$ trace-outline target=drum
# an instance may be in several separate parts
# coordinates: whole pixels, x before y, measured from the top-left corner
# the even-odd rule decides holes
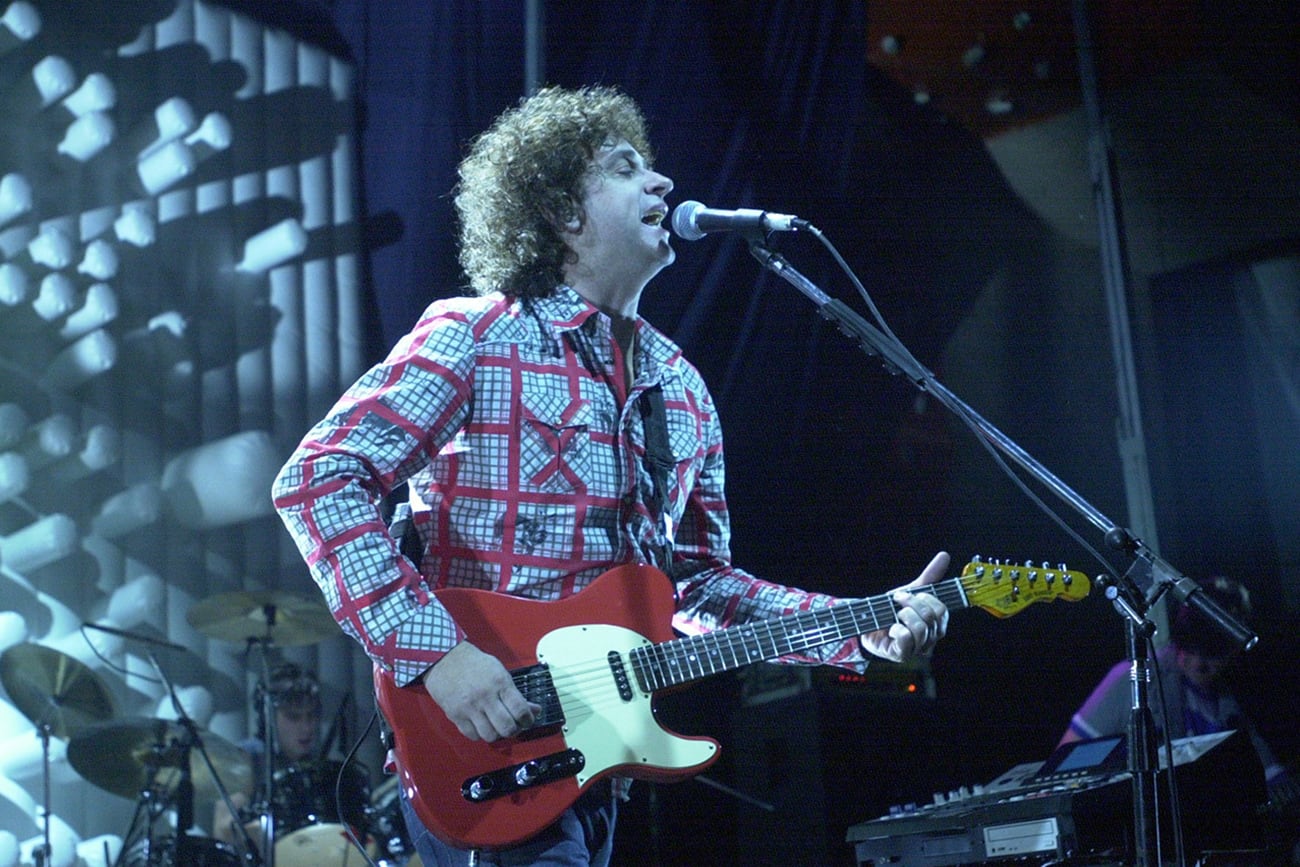
[[[177,854],[177,839],[173,836],[153,838],[141,838],[128,847],[124,853],[123,862],[127,867],[240,867],[240,858],[232,847],[213,839],[189,835],[183,841],[188,853]]]
[[[364,854],[357,850],[349,836],[349,827],[363,845],[367,842],[368,814],[368,781],[364,770],[355,764],[345,766],[335,761],[322,760],[296,763],[276,772],[273,779],[274,793],[271,806],[276,823],[275,856],[277,867],[360,867],[367,863]]]
[[[402,812],[397,777],[391,776],[375,789],[371,803],[369,829],[382,865],[394,865],[398,867],[421,867],[421,860],[415,852]]]
[[[363,833],[367,823],[366,819],[369,789],[365,771],[355,763],[345,767],[337,761],[320,760],[292,764],[276,772],[273,778],[274,795],[271,806],[276,822],[277,835],[282,836],[309,825],[321,823],[346,823]]]
[[[333,823],[318,823],[301,828],[278,838],[274,848],[277,867],[365,867],[368,863],[366,856],[354,845],[349,837],[347,825]],[[366,838],[358,835],[363,844]]]

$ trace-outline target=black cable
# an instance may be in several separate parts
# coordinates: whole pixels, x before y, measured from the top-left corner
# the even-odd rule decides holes
[[[372,714],[364,730],[345,756],[335,781],[334,795],[335,799],[335,809],[346,830],[349,840],[365,860],[369,867],[379,867],[366,850],[364,843],[357,837],[354,829],[343,812],[343,799],[342,795],[343,781],[349,764],[353,762],[360,747],[374,727],[379,716],[377,708]]]
[[[133,672],[113,662],[102,654],[99,649],[90,638],[86,631],[90,627],[84,623],[79,627],[79,631],[94,655],[108,668],[124,678],[137,678],[148,683],[163,684],[158,677],[144,675],[137,672]]]
[[[1149,635],[1146,639],[1153,678],[1156,684],[1157,695],[1161,710],[1161,717],[1165,724],[1161,730],[1161,746],[1164,751],[1168,777],[1166,782],[1171,802],[1171,820],[1175,851],[1175,864],[1179,867],[1186,865],[1186,856],[1183,832],[1180,800],[1178,794],[1169,718],[1169,708],[1159,661],[1152,639]],[[1159,810],[1157,802],[1156,816],[1158,822]],[[1157,839],[1159,839],[1159,827],[1157,823]]]

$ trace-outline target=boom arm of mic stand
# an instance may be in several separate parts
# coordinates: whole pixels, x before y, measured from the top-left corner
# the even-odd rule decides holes
[[[1199,609],[1242,649],[1248,650],[1257,643],[1258,637],[1203,593],[1195,581],[1181,574],[1127,530],[1114,523],[1019,446],[950,391],[912,357],[910,352],[843,303],[829,296],[794,268],[781,255],[758,243],[751,243],[749,247],[752,254],[765,268],[788,282],[815,303],[822,316],[836,324],[840,331],[855,341],[867,354],[879,357],[891,373],[904,376],[920,390],[931,394],[952,412],[976,428],[996,448],[1019,465],[1100,530],[1110,546],[1135,558],[1129,575],[1143,591],[1148,607],[1168,589],[1180,601]]]

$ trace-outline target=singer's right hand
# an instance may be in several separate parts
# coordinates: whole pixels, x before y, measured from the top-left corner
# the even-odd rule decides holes
[[[468,641],[462,641],[426,672],[423,681],[426,690],[460,732],[469,740],[490,742],[515,735],[532,725],[541,707],[526,700],[516,687],[508,671],[498,659],[482,651]]]

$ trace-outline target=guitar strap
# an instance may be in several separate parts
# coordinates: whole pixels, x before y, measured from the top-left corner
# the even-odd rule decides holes
[[[672,549],[675,532],[668,504],[669,478],[676,464],[669,442],[665,403],[661,386],[657,385],[644,390],[638,402],[639,408],[642,417],[645,442],[645,464],[653,485],[651,500],[647,505],[658,522],[665,572],[672,562]]]

